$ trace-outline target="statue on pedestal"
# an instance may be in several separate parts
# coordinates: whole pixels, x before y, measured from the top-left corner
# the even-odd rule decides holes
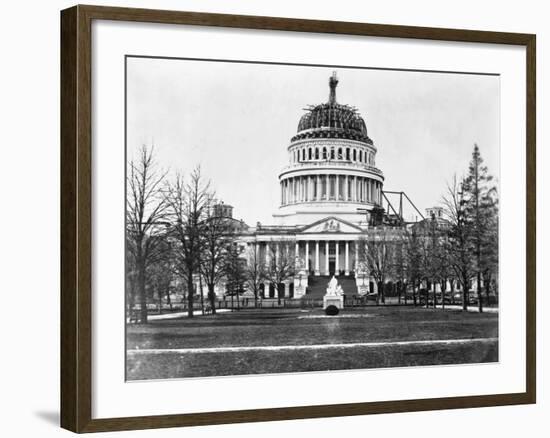
[[[337,280],[333,274],[333,278],[329,281],[328,286],[326,290],[326,296],[340,296],[344,294],[342,287],[339,285]]]
[[[330,281],[329,281],[325,296],[323,298],[323,308],[326,309],[330,306],[334,306],[338,309],[342,309],[344,306],[344,292],[342,288],[338,283],[338,281],[334,275]]]

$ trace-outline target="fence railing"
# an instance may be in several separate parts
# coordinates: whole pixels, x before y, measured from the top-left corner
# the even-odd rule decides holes
[[[215,305],[217,309],[229,309],[234,310],[243,309],[262,308],[266,309],[275,308],[296,308],[307,309],[323,307],[323,299],[302,297],[293,299],[285,298],[266,298],[255,300],[253,298],[227,299],[217,299]],[[344,307],[390,306],[413,306],[414,304],[412,297],[385,297],[384,301],[376,300],[376,296],[368,295],[370,296],[358,296],[344,297]],[[149,315],[183,312],[188,311],[188,302],[178,302],[170,304],[148,304],[147,307]],[[202,311],[204,306],[205,313],[211,313],[211,307],[210,302],[205,301],[203,304],[199,301],[193,304],[194,311]],[[418,295],[415,303],[419,306],[426,306],[426,295]],[[136,304],[132,309],[127,309],[127,315],[137,315],[140,311],[140,305]],[[461,304],[461,300],[449,300],[445,299],[445,304]],[[487,303],[484,298],[483,303],[484,306],[498,306],[498,301]],[[441,299],[437,296],[437,306],[441,306]],[[433,298],[429,298],[428,305],[433,305]],[[469,304],[474,304],[477,302],[472,302]]]

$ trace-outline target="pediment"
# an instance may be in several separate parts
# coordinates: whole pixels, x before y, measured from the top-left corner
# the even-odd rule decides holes
[[[315,222],[302,228],[301,233],[357,233],[363,231],[360,227],[348,222],[335,217],[328,217],[321,220]]]

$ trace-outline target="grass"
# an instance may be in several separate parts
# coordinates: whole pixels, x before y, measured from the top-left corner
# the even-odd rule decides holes
[[[200,348],[320,345],[329,344],[493,338],[498,337],[498,314],[483,314],[448,310],[405,307],[371,307],[346,309],[336,317],[325,317],[321,309],[308,310],[292,309],[251,309],[215,315],[156,321],[146,325],[127,325],[127,350],[160,349],[193,349]],[[361,346],[350,348],[314,348],[295,350],[252,350],[232,352],[163,352],[127,355],[127,379],[132,380],[290,372],[468,363],[491,362],[498,360],[498,342],[472,342],[464,344],[432,344]]]

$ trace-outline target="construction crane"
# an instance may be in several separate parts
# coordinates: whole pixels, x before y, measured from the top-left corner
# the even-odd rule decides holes
[[[369,213],[371,214],[370,221],[370,225],[378,225],[383,224],[397,226],[402,226],[412,222],[406,222],[403,216],[403,203],[404,199],[410,204],[423,220],[426,218],[423,215],[404,191],[382,191],[383,200],[385,200],[387,204],[387,208],[379,207],[375,207],[369,210],[365,208],[358,208],[357,211],[365,214]],[[387,195],[399,195],[399,204],[397,210],[393,205]],[[393,217],[388,213],[393,212]]]

